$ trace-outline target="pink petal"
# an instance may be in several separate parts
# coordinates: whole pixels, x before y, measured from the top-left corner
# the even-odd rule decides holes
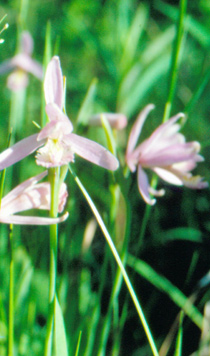
[[[21,52],[22,52],[28,55],[31,55],[33,51],[33,41],[32,37],[28,31],[24,31],[21,36]]]
[[[152,109],[154,109],[154,105],[152,104],[150,104],[146,106],[140,113],[132,128],[129,136],[127,148],[126,155],[128,155],[132,152],[135,147],[139,137],[144,123],[147,117],[147,116]]]
[[[172,164],[182,162],[193,159],[198,151],[200,147],[199,143],[197,142],[191,142],[183,144],[179,144],[167,147],[159,152],[157,145],[156,150],[147,153],[143,152],[142,153],[139,159],[139,161],[143,167],[151,167],[160,166],[162,167],[172,165]]]
[[[149,194],[150,186],[148,182],[148,178],[146,174],[140,165],[138,165],[138,185],[139,191],[143,198],[146,203],[150,205],[154,205],[156,203],[156,199],[151,199]]]
[[[29,56],[23,53],[19,54],[17,54],[13,59],[12,57],[11,63],[13,66],[23,70],[24,71],[32,74],[39,79],[42,80],[43,76],[43,72],[42,65],[38,63],[38,62],[34,60]]]
[[[152,169],[160,178],[169,183],[174,185],[181,186],[183,185],[183,183],[181,179],[174,173],[166,169],[156,167]]]
[[[23,70],[17,69],[19,70],[16,70],[8,76],[7,81],[7,87],[12,91],[16,92],[20,90],[25,89],[28,85],[28,75],[27,73],[22,71]]]
[[[23,193],[26,189],[33,186],[42,179],[46,176],[47,176],[48,172],[46,171],[45,171],[40,174],[29,179],[20,184],[9,192],[2,200],[1,203],[1,207],[4,208],[13,200],[18,196]]]
[[[201,189],[208,188],[209,184],[208,183],[203,181],[203,177],[199,176],[193,176],[189,174],[182,177],[183,184],[187,187],[193,189]]]
[[[62,109],[63,99],[63,80],[62,73],[60,65],[59,57],[55,56],[51,59],[51,60],[47,67],[44,82],[44,86],[45,98],[46,104],[53,103],[57,104],[57,106],[61,109]]]
[[[68,218],[68,212],[66,212],[63,216],[56,218],[49,218],[30,216],[13,215],[9,216],[1,216],[0,214],[0,222],[3,223],[7,224],[26,225],[48,225],[57,224],[64,221]]]
[[[37,184],[34,186],[30,186],[22,192],[15,196],[13,191],[13,197],[12,201],[10,195],[10,200],[8,203],[8,199],[2,199],[3,203],[2,204],[2,214],[0,211],[0,215],[4,216],[9,215],[28,210],[33,209],[50,210],[50,182],[45,182],[43,183]],[[60,188],[59,195],[59,212],[62,212],[64,207],[66,203],[67,196],[68,196],[66,184],[64,182]]]
[[[52,121],[62,121],[66,126],[66,130],[65,132],[66,134],[72,132],[73,128],[73,126],[70,120],[69,119],[57,105],[53,103],[49,104],[47,104],[45,108],[47,114],[51,122]]]
[[[46,140],[39,141],[38,143],[37,138],[38,134],[34,134],[20,141],[11,147],[10,147],[4,151],[0,154],[0,170],[2,170],[8,167],[21,160],[32,153],[38,148],[44,144]]]
[[[1,65],[0,63],[0,75],[10,72],[13,70],[14,70],[15,67],[11,60],[6,60],[8,61],[4,61]]]
[[[114,156],[106,149],[102,146],[98,144],[93,141],[77,135],[75,134],[70,134],[65,136],[64,140],[66,144],[70,145],[71,148],[73,152],[74,152],[83,158],[95,164],[105,168],[113,171],[117,169],[119,165],[119,163],[115,156]]]

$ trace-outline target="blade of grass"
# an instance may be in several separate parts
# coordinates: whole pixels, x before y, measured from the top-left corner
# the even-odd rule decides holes
[[[149,343],[153,354],[154,356],[158,356],[158,351],[157,349],[153,338],[144,314],[137,297],[123,264],[115,247],[103,221],[97,209],[88,193],[79,179],[74,172],[73,172],[71,167],[69,167],[70,172],[73,176],[76,183],[84,196],[90,207],[103,233],[117,263],[120,269],[127,287],[136,309],[143,327]]]
[[[13,227],[14,226],[10,225],[9,237],[10,247],[10,257],[9,276],[9,313],[8,332],[8,356],[13,356],[14,354],[14,253],[13,248],[14,250],[13,243]]]
[[[76,351],[75,356],[79,356],[79,351],[81,342],[82,332],[81,330],[79,334],[78,341]]]
[[[95,98],[95,94],[98,81],[97,78],[94,78],[91,82],[87,92],[84,99],[77,116],[77,125],[83,124],[81,125],[87,125],[88,123],[88,118],[91,112],[91,110],[94,98]]]
[[[45,41],[44,57],[43,62],[44,68],[45,70],[47,66],[51,59],[52,55],[51,35],[51,22],[49,21],[48,20],[46,28]],[[45,99],[44,92],[42,89],[42,99],[41,104],[42,102],[41,109],[41,127],[43,127],[46,125],[47,121],[47,116],[45,110]]]
[[[170,116],[171,110],[172,105],[175,93],[176,84],[177,80],[178,68],[180,60],[180,54],[184,29],[184,23],[186,12],[187,4],[187,0],[180,0],[179,7],[179,14],[177,26],[177,33],[173,50],[172,58],[171,62],[170,79],[167,101],[165,107],[163,119],[163,122],[167,121]]]
[[[183,333],[183,322],[184,314],[183,311],[180,315],[179,326],[178,334],[176,343],[176,347],[175,351],[174,356],[182,356],[182,349]]]

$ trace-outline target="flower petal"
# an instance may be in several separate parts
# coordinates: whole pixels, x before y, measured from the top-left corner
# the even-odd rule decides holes
[[[7,205],[19,195],[21,194],[30,187],[32,187],[38,182],[46,176],[47,176],[48,172],[46,171],[45,171],[40,174],[29,179],[20,184],[9,192],[6,196],[2,198],[1,205],[2,209],[5,209],[6,205]]]
[[[7,149],[0,154],[0,170],[2,170],[8,167],[21,160],[32,153],[38,148],[42,146],[45,142],[45,140],[42,140],[38,142],[37,139],[38,134],[34,134],[20,141]]]
[[[28,78],[28,74],[25,72],[19,69],[17,69],[10,74],[7,79],[7,87],[12,91],[16,92],[23,89],[27,87],[29,81]]]
[[[43,70],[41,64],[34,60],[29,56],[25,54],[21,53],[19,54],[17,54],[11,61],[12,65],[24,71],[32,74],[39,79],[42,80],[43,76]]]
[[[49,218],[30,216],[13,215],[9,216],[1,216],[0,214],[0,222],[3,223],[7,224],[26,225],[48,225],[57,224],[66,220],[67,219],[69,215],[67,211],[65,214],[60,217],[56,218]]]
[[[153,149],[151,152],[142,152],[140,158],[139,156],[139,161],[143,167],[153,167],[157,166],[162,167],[171,165],[175,163],[183,162],[195,158],[196,154],[200,150],[200,146],[198,142],[194,141],[195,142],[191,142],[182,144],[172,145],[165,148],[161,150],[158,150],[158,146],[156,150]]]
[[[21,36],[21,52],[22,52],[28,55],[31,55],[33,51],[33,41],[32,37],[28,31],[24,31]]]
[[[61,109],[62,109],[63,97],[63,80],[62,73],[60,65],[59,57],[55,56],[51,59],[51,60],[47,67],[44,82],[44,86],[45,98],[46,104],[53,103],[57,104],[57,106]]]
[[[183,184],[182,180],[174,173],[166,169],[161,168],[157,167],[154,167],[153,170],[159,177],[168,183],[179,186],[182,186]]]
[[[10,72],[13,70],[14,70],[15,67],[11,60],[6,60],[8,61],[4,61],[1,65],[0,63],[0,75]]]
[[[52,121],[62,121],[66,126],[66,130],[65,132],[66,134],[71,132],[72,130],[73,132],[73,126],[70,120],[69,119],[56,104],[52,103],[48,104],[47,104],[45,108],[47,114],[51,122]]]
[[[156,203],[156,199],[151,199],[149,192],[150,188],[150,186],[148,182],[148,178],[146,174],[140,165],[138,165],[138,185],[139,191],[143,198],[146,203],[150,205],[154,205]]]
[[[102,167],[113,171],[117,169],[119,165],[119,163],[115,156],[113,155],[106,149],[102,146],[93,141],[77,135],[72,133],[70,134],[65,136],[64,141],[66,144],[70,145],[71,148],[73,152],[74,152],[85,159],[93,163]]]
[[[153,104],[149,104],[141,111],[136,120],[132,128],[129,136],[127,148],[126,155],[128,155],[132,152],[135,147],[142,129],[144,123],[149,113],[153,108],[154,110],[154,106]]]

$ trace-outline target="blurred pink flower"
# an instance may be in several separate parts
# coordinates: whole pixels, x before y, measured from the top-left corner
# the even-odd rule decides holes
[[[21,38],[21,46],[20,53],[16,55],[11,59],[6,61],[0,65],[0,75],[12,71],[12,73],[8,76],[7,83],[8,88],[13,91],[17,91],[25,88],[28,84],[28,73],[32,74],[39,79],[42,80],[43,76],[43,70],[41,65],[36,61],[31,58],[33,50],[33,40],[28,31],[23,31]]]
[[[184,117],[184,114],[180,113],[170,119],[165,123],[161,124],[152,134],[149,138],[136,147],[137,142],[143,126],[148,114],[155,106],[151,104],[144,108],[144,109],[139,115],[131,130],[128,142],[126,154],[126,161],[128,166],[133,173],[136,169],[136,165],[138,172],[138,185],[139,191],[146,203],[153,205],[156,201],[155,199],[151,199],[150,194],[158,196],[163,195],[164,191],[156,191],[150,187],[147,176],[144,170],[148,168],[155,172],[162,179],[169,183],[180,186],[184,185],[187,187],[194,189],[202,189],[208,187],[208,182],[203,182],[203,178],[199,176],[192,176],[191,171],[196,167],[197,163],[204,160],[202,156],[198,154],[200,150],[200,144],[195,141],[187,143],[186,144],[184,135],[178,133],[180,126],[177,122],[179,118]]]
[[[37,184],[37,182],[46,176],[47,172],[46,171],[38,175],[27,180],[16,187],[1,200],[0,217],[0,222],[8,224],[33,225],[45,225],[56,224],[63,221],[67,219],[68,213],[58,218],[48,218],[31,216],[27,216],[13,215],[16,213],[24,211],[31,209],[39,209],[50,210],[50,184],[47,182]],[[65,205],[67,196],[68,196],[67,189],[64,182],[61,186],[59,194],[59,206],[58,211],[62,212]]]
[[[47,168],[64,165],[74,161],[74,154],[77,154],[83,158],[95,164],[110,170],[117,170],[119,163],[115,156],[102,146],[93,141],[72,133],[73,127],[72,123],[62,110],[64,97],[63,88],[63,80],[59,58],[54,56],[47,67],[44,83],[44,88],[46,104],[46,111],[49,121],[39,134],[36,134],[24,139],[0,154],[0,169],[3,169],[19,161],[36,150],[38,147],[44,146],[37,151],[36,161],[38,165],[41,165]]]
[[[101,117],[102,115],[105,116],[109,123],[111,127],[117,129],[117,130],[121,130],[125,128],[127,125],[127,118],[124,114],[118,113],[111,113],[107,112],[109,113],[102,113],[96,114],[90,117],[88,121],[88,124],[92,126],[100,126],[102,125],[101,121]]]

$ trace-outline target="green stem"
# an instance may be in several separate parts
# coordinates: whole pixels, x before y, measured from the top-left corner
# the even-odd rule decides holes
[[[13,244],[13,228],[11,224],[10,226],[9,240],[10,242],[10,258],[9,277],[9,316],[8,335],[8,356],[13,356],[14,342],[14,263]]]
[[[50,280],[49,281],[49,305],[47,326],[47,330],[45,342],[45,347],[44,356],[50,356],[52,352],[53,328],[55,328],[55,319],[56,297],[56,288],[57,266],[57,225],[51,225],[50,228],[50,267],[49,276]],[[59,188],[59,168],[54,168],[49,170],[49,179],[51,186],[51,202],[50,217],[57,217],[58,206]]]
[[[187,0],[180,0],[179,11],[179,15],[177,27],[177,33],[172,57],[171,66],[171,71],[168,95],[168,98],[165,107],[163,119],[163,122],[167,121],[170,116],[172,104],[174,97],[177,79],[178,69],[180,54],[181,47],[183,34],[184,21],[186,12],[187,4]]]
[[[78,186],[82,192],[90,207],[103,233],[109,246],[116,261],[120,269],[127,287],[136,309],[143,327],[151,348],[152,352],[154,356],[159,356],[158,351],[154,342],[152,335],[141,307],[137,297],[131,283],[126,271],[117,251],[102,219],[98,211],[89,195],[77,176],[76,176],[70,168],[70,171],[74,177],[74,179]]]

